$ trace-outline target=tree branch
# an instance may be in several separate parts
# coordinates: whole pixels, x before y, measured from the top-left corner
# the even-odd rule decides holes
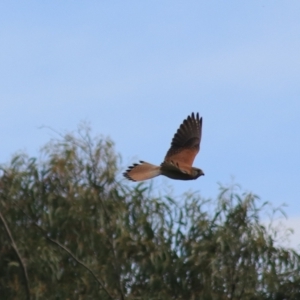
[[[115,299],[114,298],[106,288],[104,283],[103,283],[101,279],[97,278],[97,277],[93,271],[84,263],[77,258],[76,257],[70,250],[61,244],[57,241],[49,237],[46,230],[45,230],[34,221],[32,219],[16,202],[15,204],[30,221],[31,219],[31,223],[36,227],[42,232],[44,237],[49,241],[55,244],[69,254],[76,262],[82,266],[88,271],[89,271],[94,278],[98,283],[100,286],[107,294],[111,299]]]
[[[88,271],[90,272],[90,273],[98,283],[111,299],[115,299],[114,298],[106,288],[104,283],[103,283],[101,279],[97,278],[97,277],[95,274],[87,265],[77,258],[76,257],[70,250],[57,241],[53,239],[48,236],[46,231],[36,223],[34,221],[33,224],[34,225],[43,233],[45,238],[51,242],[55,244],[69,254],[76,262],[82,266]]]
[[[1,212],[0,213],[0,218],[4,226],[6,232],[11,242],[12,247],[14,250],[16,254],[21,267],[22,268],[25,286],[26,291],[27,299],[30,300],[31,296],[30,295],[29,283],[27,271],[25,264],[22,259],[12,235],[10,230]]]

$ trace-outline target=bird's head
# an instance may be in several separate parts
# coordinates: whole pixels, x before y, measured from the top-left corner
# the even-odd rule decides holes
[[[201,176],[205,175],[203,171],[204,170],[202,170],[198,168],[192,168],[192,176],[196,178],[195,179]]]

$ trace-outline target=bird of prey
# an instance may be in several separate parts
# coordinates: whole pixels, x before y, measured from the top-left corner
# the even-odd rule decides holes
[[[204,172],[198,168],[192,167],[193,162],[200,148],[202,129],[202,117],[200,118],[198,112],[196,115],[193,113],[185,119],[180,126],[173,138],[170,149],[168,151],[162,164],[158,166],[142,161],[139,163],[134,164],[127,169],[123,174],[127,179],[134,181],[141,181],[153,178],[159,175],[163,175],[172,179],[181,180],[189,180],[196,179],[200,176],[204,175]]]

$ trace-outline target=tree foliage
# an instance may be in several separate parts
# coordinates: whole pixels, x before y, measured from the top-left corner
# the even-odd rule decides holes
[[[89,130],[82,129],[78,134],[68,134],[51,142],[42,149],[40,159],[32,158],[22,154],[14,156],[9,164],[1,167],[0,191],[0,299],[220,299],[300,299],[300,255],[293,250],[276,246],[274,237],[262,224],[260,219],[261,211],[267,208],[263,205],[258,206],[258,197],[250,193],[242,193],[232,188],[221,187],[217,201],[206,200],[196,193],[183,195],[177,202],[169,195],[157,197],[148,184],[129,185],[126,181],[119,179],[119,159],[110,140],[103,138],[91,138]],[[213,207],[207,211],[207,202]]]

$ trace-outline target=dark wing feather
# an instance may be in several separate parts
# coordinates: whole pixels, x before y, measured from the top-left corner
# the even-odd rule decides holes
[[[168,151],[165,158],[165,161],[172,161],[176,164],[183,165],[191,167],[196,156],[199,151],[200,147],[202,128],[202,117],[200,118],[198,112],[196,115],[193,113],[186,118],[180,126],[173,138],[170,149]]]

